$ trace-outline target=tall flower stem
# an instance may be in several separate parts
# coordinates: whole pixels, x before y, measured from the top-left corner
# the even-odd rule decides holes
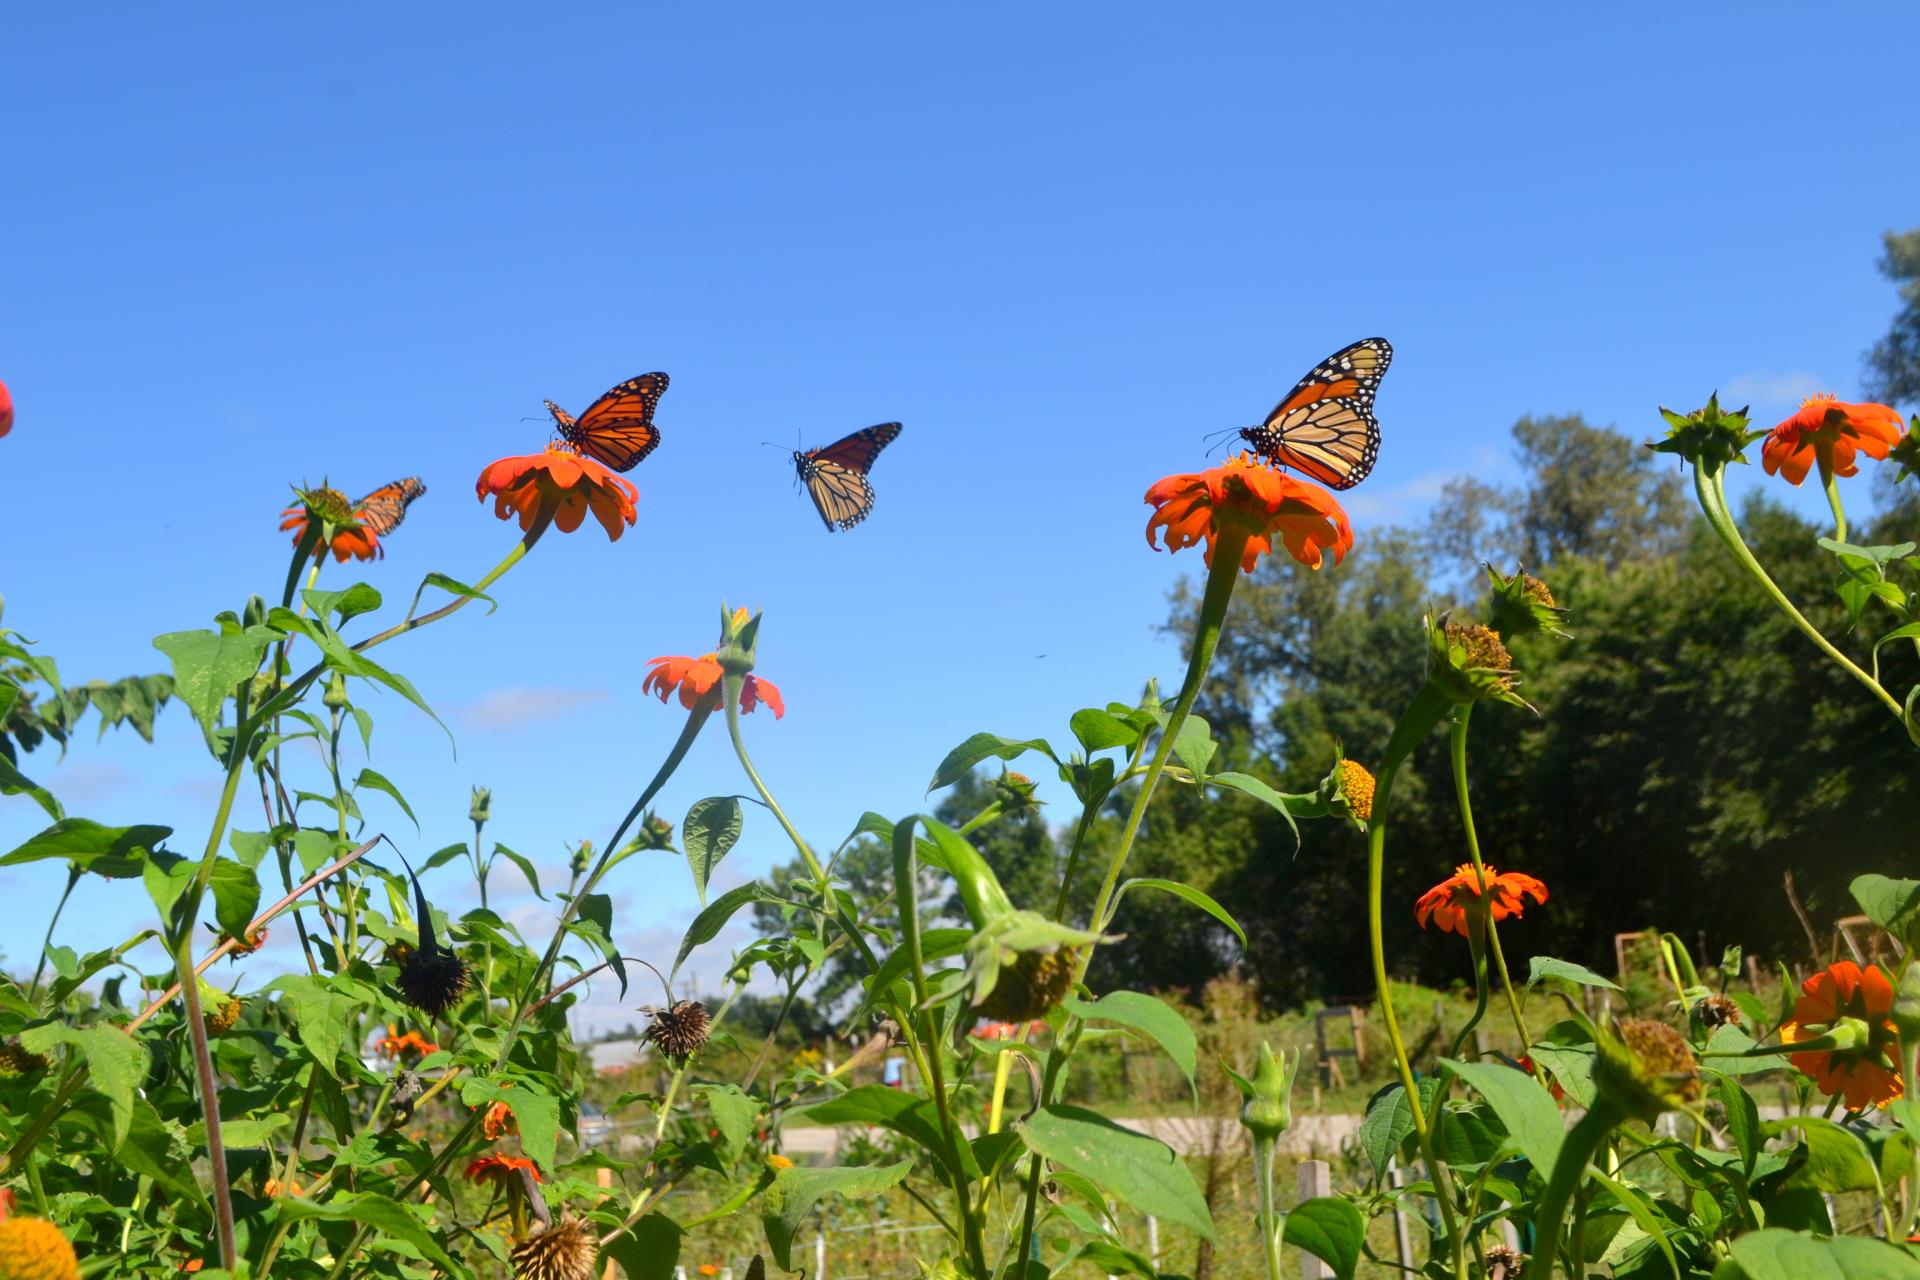
[[[1524,1053],[1532,1043],[1518,996],[1513,985],[1503,953],[1487,892],[1487,879],[1471,808],[1467,770],[1467,740],[1469,719],[1472,708],[1470,704],[1456,709],[1451,734],[1451,765],[1457,803],[1465,832],[1468,851],[1478,879],[1478,889],[1484,914],[1487,942]],[[1483,971],[1481,978],[1483,1002],[1485,998]]]
[[[824,892],[828,877],[824,868],[805,840],[780,806],[754,766],[742,736],[739,708],[745,675],[729,671],[724,677],[723,705],[731,741],[742,767],[760,800],[774,816]]]
[[[1840,652],[1796,607],[1760,564],[1742,537],[1727,505],[1722,468],[1695,464],[1696,495],[1709,524],[1741,565],[1787,618],[1824,653],[1875,695],[1902,724],[1907,724],[1904,710],[1899,702],[1868,673]]]
[[[1576,1194],[1589,1164],[1611,1130],[1626,1117],[1604,1096],[1600,1096],[1579,1122],[1569,1131],[1550,1174],[1546,1190],[1535,1212],[1535,1253],[1544,1263],[1543,1273],[1550,1275],[1559,1249],[1561,1228],[1569,1204]]]
[[[35,995],[50,952],[51,939],[71,894],[84,873],[76,863],[70,867],[68,880],[47,927],[39,957],[27,994],[29,1001]]]
[[[1830,466],[1823,461],[1820,468],[1823,488],[1835,520],[1835,532],[1833,536],[1835,541],[1845,542],[1847,537],[1847,523],[1841,498],[1837,484],[1837,477]]]
[[[1178,736],[1200,692],[1218,644],[1227,611],[1240,570],[1247,537],[1244,532],[1223,530],[1211,550],[1212,560],[1199,615],[1194,642],[1184,683],[1149,763],[1092,910],[1089,927],[1098,933],[1109,921],[1117,884],[1160,778],[1172,754]],[[1097,941],[1083,948],[1076,969],[1076,979],[1084,979]]]
[[[1419,742],[1446,716],[1452,705],[1443,693],[1427,684],[1408,707],[1393,732],[1377,776],[1372,818],[1368,825],[1368,918],[1370,950],[1379,1004],[1422,1155],[1430,1171],[1452,1258],[1452,1269],[1459,1280],[1467,1280],[1466,1259],[1453,1201],[1452,1181],[1445,1166],[1438,1158],[1430,1125],[1420,1101],[1418,1087],[1393,1003],[1385,959],[1383,926],[1384,846],[1391,791],[1398,769]]]
[[[1270,1280],[1283,1280],[1281,1227],[1277,1212],[1274,1185],[1276,1143],[1273,1139],[1257,1138],[1254,1143],[1255,1176],[1259,1200],[1258,1221]]]

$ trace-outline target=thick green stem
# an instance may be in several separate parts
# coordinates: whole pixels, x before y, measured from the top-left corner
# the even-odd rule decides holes
[[[1483,1018],[1489,1002],[1489,989],[1486,953],[1481,930],[1470,920],[1468,938],[1477,994],[1475,1010],[1456,1035],[1448,1050],[1448,1057],[1459,1057],[1464,1044]]]
[[[1232,593],[1239,574],[1246,536],[1223,532],[1211,549],[1213,557],[1200,610],[1196,634],[1183,686],[1158,742],[1123,829],[1121,838],[1096,898],[1089,927],[1097,933],[1108,924],[1117,884],[1160,778],[1172,753],[1177,737],[1199,695],[1219,641]],[[1097,941],[1083,948],[1076,969],[1076,979],[1084,979]]]
[[[1465,832],[1469,854],[1478,878],[1478,888],[1485,915],[1487,941],[1520,1041],[1522,1054],[1532,1044],[1520,1002],[1505,962],[1487,891],[1487,879],[1471,808],[1467,771],[1467,738],[1469,717],[1472,709],[1471,704],[1457,708],[1451,734],[1451,763],[1457,803]],[[1484,972],[1481,976],[1483,1007],[1485,999]]]
[[[1255,1175],[1259,1199],[1258,1220],[1270,1280],[1282,1280],[1282,1249],[1280,1224],[1277,1217],[1274,1186],[1276,1143],[1274,1139],[1256,1137],[1254,1141]]]
[[[1875,695],[1904,726],[1906,722],[1904,710],[1900,703],[1869,674],[1839,651],[1797,608],[1767,573],[1744,542],[1726,504],[1723,477],[1717,468],[1710,474],[1705,467],[1695,464],[1696,495],[1710,525],[1742,566],[1786,617],[1824,653]]]
[[[1372,819],[1369,823],[1368,918],[1371,956],[1380,1008],[1422,1154],[1431,1174],[1452,1257],[1453,1271],[1460,1280],[1467,1280],[1465,1253],[1457,1221],[1450,1175],[1438,1157],[1392,999],[1385,959],[1383,925],[1384,841],[1392,787],[1397,770],[1416,745],[1446,716],[1452,705],[1446,696],[1431,685],[1425,685],[1402,716],[1390,740],[1377,777]]]
[[[1567,1135],[1535,1215],[1535,1256],[1545,1263],[1544,1275],[1549,1277],[1559,1249],[1561,1228],[1569,1203],[1577,1192],[1589,1164],[1608,1134],[1625,1117],[1602,1095]],[[1576,1265],[1568,1274],[1578,1276],[1581,1269]]]

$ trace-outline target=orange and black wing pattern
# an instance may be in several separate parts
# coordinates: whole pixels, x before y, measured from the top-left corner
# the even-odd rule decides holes
[[[859,430],[824,448],[794,452],[793,458],[799,478],[803,481],[828,531],[852,529],[869,515],[877,497],[867,474],[880,452],[902,432],[901,423],[889,422]]]
[[[601,396],[576,418],[550,400],[544,401],[562,438],[586,455],[617,471],[628,471],[643,459],[660,443],[660,433],[652,420],[659,399],[670,383],[667,373],[652,372],[624,381]]]
[[[1350,344],[1315,367],[1270,413],[1262,425],[1240,430],[1256,451],[1275,465],[1294,469],[1337,490],[1351,488],[1366,477],[1378,457],[1381,430],[1373,411],[1374,396],[1394,354],[1389,341],[1377,337]]]
[[[385,485],[362,498],[354,507],[355,517],[381,537],[388,535],[402,523],[408,506],[426,492],[426,487],[418,477],[408,477]]]

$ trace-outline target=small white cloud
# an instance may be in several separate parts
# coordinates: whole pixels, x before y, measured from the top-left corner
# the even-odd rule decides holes
[[[1731,408],[1746,404],[1777,408],[1796,405],[1807,397],[1829,388],[1832,382],[1810,372],[1798,371],[1778,373],[1766,370],[1752,370],[1738,375],[1729,381],[1721,395],[1721,403]]]
[[[514,687],[494,690],[477,701],[452,707],[452,714],[464,728],[482,732],[500,732],[560,718],[582,707],[606,701],[607,691],[603,688],[532,687]]]

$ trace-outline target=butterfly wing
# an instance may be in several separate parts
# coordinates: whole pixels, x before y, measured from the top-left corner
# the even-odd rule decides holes
[[[827,529],[850,530],[866,518],[873,508],[876,495],[866,473],[882,450],[900,434],[902,425],[894,421],[862,429],[826,447],[795,454],[796,467]]]
[[[576,420],[549,400],[546,404],[562,437],[586,455],[618,471],[628,471],[648,455],[660,442],[660,432],[651,422],[657,403],[669,384],[668,374],[654,371],[620,383],[592,403]]]
[[[418,477],[408,477],[385,485],[364,497],[355,505],[354,512],[358,519],[380,536],[387,536],[402,523],[407,507],[427,490]]]
[[[1392,358],[1392,347],[1385,339],[1374,337],[1357,342],[1330,356],[1303,378],[1258,427],[1241,432],[1260,453],[1276,465],[1291,467],[1335,489],[1351,488],[1367,476],[1379,455],[1380,429],[1373,411],[1374,396]]]

